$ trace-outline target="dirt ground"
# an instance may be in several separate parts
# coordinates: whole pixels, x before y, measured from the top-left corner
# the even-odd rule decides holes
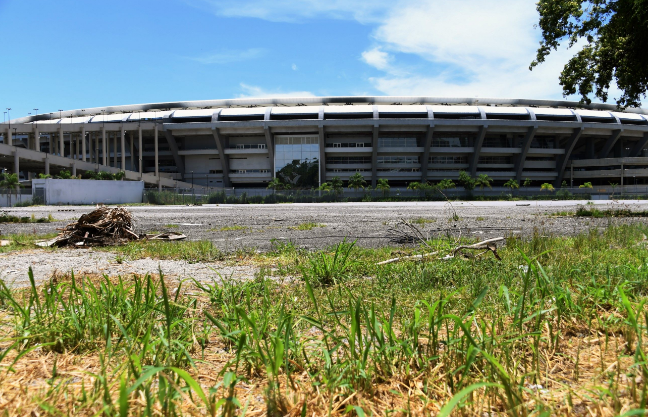
[[[263,251],[271,250],[273,242],[289,241],[307,249],[321,249],[336,244],[346,237],[365,247],[378,247],[390,244],[388,230],[400,219],[418,221],[417,226],[430,236],[463,234],[487,238],[512,234],[526,236],[533,234],[535,230],[546,235],[569,235],[624,222],[648,222],[648,218],[597,219],[556,216],[551,213],[575,211],[578,205],[586,205],[587,201],[541,201],[537,202],[457,202],[452,204],[440,202],[362,203],[251,205],[155,206],[129,206],[135,218],[137,230],[142,232],[177,231],[184,233],[192,240],[209,239],[222,250],[228,252],[243,248],[251,248]],[[0,224],[0,234],[52,232],[95,208],[90,206],[7,208],[6,213],[14,215],[44,217],[51,214],[56,221],[51,223],[17,224]],[[627,208],[635,211],[648,209],[648,201],[595,201],[595,206],[602,210],[612,208]],[[310,230],[297,230],[309,223],[318,224]],[[452,220],[455,211],[459,221]]]

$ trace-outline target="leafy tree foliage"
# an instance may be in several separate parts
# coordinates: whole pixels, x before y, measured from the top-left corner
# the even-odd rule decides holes
[[[441,190],[456,188],[456,184],[450,179],[443,179],[437,184],[437,188]]]
[[[466,191],[472,191],[475,187],[476,186],[475,179],[471,177],[468,173],[464,171],[460,171],[459,173],[459,177],[458,182]]]
[[[349,179],[348,184],[348,188],[354,189],[357,192],[358,189],[362,188],[364,189],[366,187],[367,183],[361,173],[357,172],[356,173],[352,175]]]
[[[504,187],[510,188],[512,191],[519,188],[519,186],[518,182],[514,179],[511,179],[504,183]]]
[[[479,187],[482,192],[483,192],[484,187],[491,188],[491,184],[493,180],[486,174],[479,174],[477,178],[474,181],[475,186]]]
[[[276,176],[285,184],[289,184],[294,188],[306,188],[317,187],[319,180],[319,165],[317,162],[313,162],[294,160],[292,163],[288,164],[278,171]]]
[[[614,81],[623,94],[616,100],[619,107],[638,107],[648,91],[648,24],[648,0],[538,0],[537,7],[540,17],[539,26],[542,31],[542,40],[535,59],[531,64],[530,69],[545,61],[546,57],[564,41],[571,48],[579,42],[586,42],[585,46],[570,59],[561,73],[559,79],[564,95],[580,94],[582,102],[589,104],[591,94],[605,102],[608,98],[609,85]]]
[[[391,188],[389,184],[388,185],[388,180],[384,178],[382,178],[377,180],[376,189],[380,190],[383,192],[383,196],[386,197],[388,196],[390,188]]]
[[[541,191],[545,191],[552,192],[555,190],[552,184],[548,183],[543,183],[540,188]]]

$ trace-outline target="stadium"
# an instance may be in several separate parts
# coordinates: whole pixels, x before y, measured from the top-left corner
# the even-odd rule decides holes
[[[296,188],[312,188],[335,177],[346,180],[358,171],[373,186],[382,178],[399,187],[415,181],[437,182],[444,179],[457,179],[461,170],[473,175],[487,174],[497,186],[511,179],[574,186],[587,182],[598,184],[645,184],[648,179],[648,113],[642,109],[619,110],[613,105],[543,100],[380,96],[365,97],[252,98],[162,103],[91,108],[33,115],[8,121],[1,127],[0,166],[20,175],[20,179],[29,180],[39,173],[52,174],[64,169],[80,174],[91,171],[125,172],[125,178],[165,187],[191,184],[213,187],[266,187],[274,177]]]

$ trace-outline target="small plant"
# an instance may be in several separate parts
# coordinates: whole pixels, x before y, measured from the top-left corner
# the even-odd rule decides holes
[[[231,226],[225,226],[218,229],[212,229],[212,231],[244,231],[249,229],[249,227],[238,225],[233,225]]]
[[[592,183],[590,182],[585,182],[585,183],[580,185],[579,188],[581,188],[592,189],[593,187]]]
[[[311,222],[305,222],[307,223],[302,223],[296,226],[293,226],[289,228],[296,230],[305,231],[311,230],[315,228],[321,227],[325,227],[325,225]]]
[[[344,280],[348,277],[347,274],[350,268],[355,262],[351,256],[356,242],[347,243],[346,239],[336,246],[333,254],[328,254],[323,252],[315,254],[309,259],[310,264],[310,268],[302,268],[303,276],[313,285],[328,286]]]
[[[163,226],[166,228],[170,228],[175,229],[179,228],[179,225],[177,224],[167,224]]]

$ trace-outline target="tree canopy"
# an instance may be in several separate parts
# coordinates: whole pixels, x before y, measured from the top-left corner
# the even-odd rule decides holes
[[[584,47],[573,56],[564,67],[559,78],[565,96],[579,94],[583,103],[591,104],[591,94],[603,101],[607,101],[610,86],[614,81],[623,94],[616,100],[619,107],[639,107],[648,90],[648,10],[648,0],[538,0],[537,9],[540,15],[539,26],[542,31],[542,38],[536,59],[531,63],[530,69],[545,61],[546,57],[565,41],[569,47],[585,43]]]

